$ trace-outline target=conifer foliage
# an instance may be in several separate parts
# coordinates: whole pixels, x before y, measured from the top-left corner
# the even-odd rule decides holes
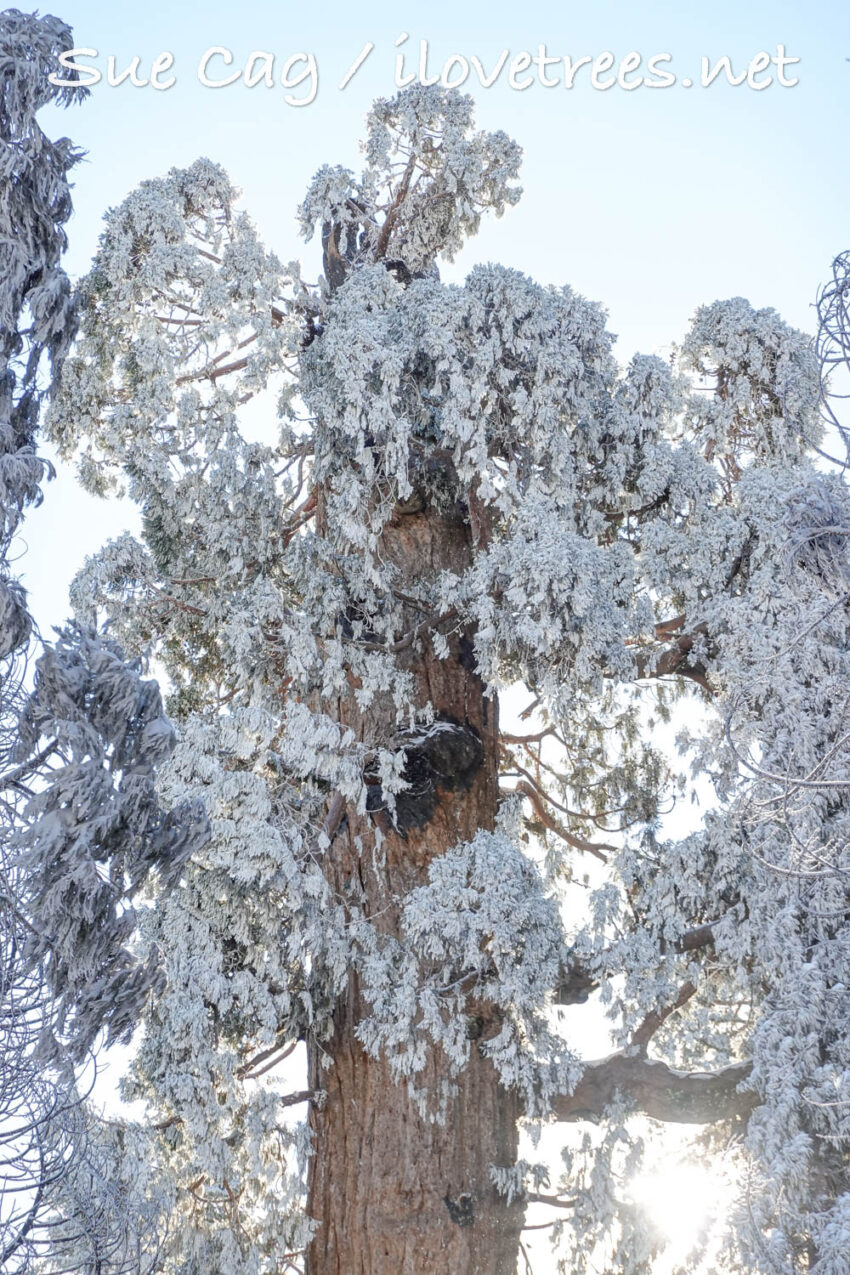
[[[163,1217],[161,1197],[147,1192],[149,1176],[123,1154],[144,1133],[111,1128],[86,1107],[79,1085],[90,1085],[92,1049],[104,1026],[114,1038],[128,1035],[161,969],[154,954],[141,964],[122,946],[134,927],[130,901],[154,866],[167,881],[207,826],[200,810],[165,814],[157,803],[150,771],[174,742],[154,683],[142,680],[137,662],[127,662],[114,642],[73,625],[55,644],[42,644],[14,568],[20,556],[19,530],[26,508],[40,502],[50,467],[37,453],[38,417],[58,378],[75,331],[75,309],[62,261],[72,200],[68,173],[80,156],[67,138],[51,141],[36,117],[47,104],[69,106],[83,99],[83,90],[50,86],[60,53],[74,45],[70,29],[57,18],[23,14],[13,9],[0,13],[0,1266],[8,1275],[84,1270],[109,1275],[147,1271],[155,1260]]]
[[[450,285],[439,274],[490,211],[500,216],[518,200],[519,147],[504,134],[476,131],[470,98],[417,85],[374,105],[367,122],[363,173],[321,167],[299,211],[304,237],[321,237],[323,276],[313,284],[262,245],[223,169],[207,159],[145,182],[108,215],[95,262],[75,293],[81,327],[48,414],[48,433],[95,493],[123,486],[141,508],[144,534],[120,536],[87,562],[72,587],[76,621],[43,658],[23,729],[30,750],[55,740],[65,760],[30,804],[28,854],[64,1024],[125,1031],[141,993],[155,985],[127,1095],[148,1100],[154,1128],[124,1156],[156,1170],[172,1219],[161,1261],[174,1275],[383,1272],[513,1275],[526,1205],[545,1173],[519,1156],[518,1128],[552,1120],[598,1126],[583,1142],[565,1132],[563,1180],[553,1184],[563,1269],[650,1272],[656,1243],[623,1189],[651,1122],[694,1123],[737,1150],[740,1198],[719,1263],[730,1271],[844,1273],[850,1232],[848,962],[848,494],[844,481],[815,467],[823,395],[812,341],[741,297],[700,308],[673,364],[641,354],[618,366],[602,308],[574,293],[491,263]],[[654,738],[681,699],[689,704],[682,754],[717,796],[701,827],[676,838],[662,819],[677,765]],[[588,1062],[579,1017],[556,1007],[590,1000],[608,1007],[614,1053]],[[154,689],[127,669],[127,657],[153,652],[167,682],[174,740]],[[304,1045],[308,1077],[293,1094],[274,1079]],[[499,694],[526,688],[519,721],[499,720]],[[142,888],[148,905],[133,918],[126,903]]]

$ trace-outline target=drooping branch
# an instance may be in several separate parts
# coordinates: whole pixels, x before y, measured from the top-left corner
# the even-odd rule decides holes
[[[635,1111],[662,1122],[706,1124],[735,1118],[746,1120],[759,1099],[753,1090],[739,1091],[739,1086],[748,1079],[751,1068],[750,1062],[737,1063],[714,1072],[682,1072],[669,1067],[666,1063],[641,1056],[616,1053],[608,1057],[588,1064],[581,1079],[573,1092],[559,1097],[555,1103],[556,1118],[563,1122],[601,1120],[606,1109],[618,1095],[633,1106]]]
[[[505,791],[522,796],[528,800],[541,824],[574,848],[592,855],[604,863],[608,863],[608,853],[615,853],[617,848],[606,843],[598,844],[589,842],[570,832],[558,821],[554,819],[545,806],[545,795],[531,782],[520,780],[512,790]]]

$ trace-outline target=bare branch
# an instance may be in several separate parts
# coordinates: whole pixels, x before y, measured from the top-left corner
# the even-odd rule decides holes
[[[632,1035],[631,1045],[644,1054],[650,1041],[666,1020],[696,994],[697,988],[695,984],[689,981],[683,985],[674,1001],[661,1009],[650,1012],[644,1019]]]
[[[563,839],[569,845],[584,852],[589,853],[604,863],[608,862],[607,852],[616,853],[616,847],[603,843],[599,844],[591,843],[571,833],[550,815],[544,805],[545,795],[530,782],[520,779],[512,793],[525,797],[530,803],[539,820],[547,829]]]

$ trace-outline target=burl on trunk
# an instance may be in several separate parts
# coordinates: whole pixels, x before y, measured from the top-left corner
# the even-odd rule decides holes
[[[308,1183],[308,1214],[319,1224],[307,1255],[307,1275],[514,1275],[524,1208],[516,1201],[509,1205],[491,1184],[491,1165],[508,1166],[516,1161],[518,1101],[500,1083],[491,1062],[475,1046],[442,1122],[423,1117],[405,1082],[395,1083],[387,1060],[366,1054],[354,1032],[366,1012],[355,975],[336,1009],[333,1037],[310,1046],[310,1086],[327,1092],[326,1102],[312,1107],[310,1120],[314,1143]],[[468,630],[450,636],[450,658],[437,660],[426,636],[401,655],[416,678],[419,704],[432,703],[438,719],[451,726],[408,755],[412,790],[401,799],[393,823],[382,813],[379,789],[364,817],[349,811],[327,854],[327,874],[336,889],[355,876],[375,926],[397,935],[401,898],[426,880],[429,863],[452,846],[494,826],[498,796],[498,706],[475,673],[474,634]],[[411,593],[442,570],[462,571],[471,560],[473,531],[467,507],[460,503],[452,509],[398,510],[384,531],[382,555],[396,564]],[[394,728],[388,708],[375,705],[361,715],[351,694],[338,702],[338,718],[363,738],[381,738],[381,711],[387,714],[386,729]],[[470,1035],[480,1041],[499,1029],[494,1007],[470,1005]],[[415,1084],[438,1094],[447,1063],[435,1049]],[[356,848],[373,844],[375,820],[381,820],[385,839],[380,859]],[[414,627],[423,617],[412,609],[406,619]]]

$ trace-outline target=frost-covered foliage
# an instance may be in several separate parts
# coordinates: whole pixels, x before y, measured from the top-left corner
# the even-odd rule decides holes
[[[810,339],[786,326],[773,309],[754,311],[744,298],[736,298],[699,309],[682,351],[686,366],[713,382],[711,396],[697,399],[691,424],[708,457],[717,457],[729,478],[738,476],[744,457],[754,463],[792,459],[800,455],[809,441],[817,442],[820,434],[811,409],[819,394],[817,364],[813,361]]]
[[[71,87],[57,91],[46,78],[57,66],[58,54],[69,45],[70,29],[53,16],[37,20],[12,8],[0,14],[0,178],[2,189],[0,204],[0,386],[0,543],[6,551],[25,506],[37,499],[43,466],[34,453],[33,436],[45,383],[41,374],[44,361],[57,372],[74,331],[69,281],[59,262],[66,243],[64,224],[72,210],[67,172],[80,157],[68,140],[50,141],[39,126],[36,112],[51,101],[65,106],[83,96],[85,91]],[[4,595],[8,585],[3,583],[3,619],[10,616],[15,600]]]
[[[515,184],[520,165],[521,149],[506,134],[473,132],[472,98],[416,85],[403,94],[376,102],[367,120],[367,136],[363,147],[368,167],[359,180],[347,169],[325,166],[315,175],[299,213],[302,231],[309,240],[318,224],[334,265],[326,280],[333,287],[342,281],[349,266],[383,259],[409,273],[431,271],[438,256],[451,260],[465,239],[477,231],[482,213],[490,208],[499,216],[519,199],[520,190]]]
[[[746,581],[703,607],[709,633],[724,635],[706,659],[720,711],[701,739],[691,731],[698,770],[710,777],[721,804],[707,815],[703,829],[676,843],[649,838],[619,855],[620,888],[598,891],[596,925],[579,939],[599,977],[626,974],[614,1006],[620,1039],[626,1048],[653,1014],[662,1018],[653,1049],[677,1068],[722,1067],[741,1057],[753,1060],[746,1082],[757,1102],[743,1137],[742,1198],[728,1256],[731,1268],[769,1273],[808,1269],[838,1275],[846,1258],[835,1241],[850,1189],[847,1166],[850,1113],[846,978],[850,945],[847,918],[849,764],[847,730],[848,687],[846,587],[847,547],[840,534],[850,514],[850,495],[842,479],[793,469],[745,470],[735,492],[748,531],[737,570]],[[688,1018],[663,1020],[684,989]],[[620,935],[600,949],[604,933]]]
[[[175,1202],[167,1270],[273,1273],[309,1238],[300,1186],[307,1138],[282,1115],[294,1097],[258,1081],[302,1040],[322,1056],[342,1000],[357,987],[356,1040],[416,1091],[427,1061],[439,1055],[447,1090],[479,1050],[526,1112],[600,1117],[624,1085],[606,1131],[567,1165],[582,1202],[558,1234],[576,1273],[605,1253],[609,1270],[647,1272],[654,1247],[615,1185],[638,1162],[628,1104],[677,1120],[678,1092],[709,1121],[723,1120],[720,1084],[744,1133],[749,1188],[728,1261],[739,1269],[839,1275],[847,1189],[846,871],[847,489],[813,470],[803,441],[818,437],[819,383],[810,342],[775,315],[738,299],[699,310],[675,368],[644,355],[619,368],[599,305],[492,264],[449,286],[438,274],[484,213],[515,202],[519,150],[505,137],[474,132],[468,99],[417,87],[373,108],[362,175],[322,168],[300,212],[306,234],[321,225],[325,277],[313,288],[260,244],[224,172],[206,160],[143,185],[109,214],[93,269],[80,285],[81,333],[50,414],[50,432],[95,492],[123,482],[143,511],[143,537],[122,536],[85,564],[72,593],[81,624],[108,623],[129,652],[152,648],[169,675],[181,739],[157,780],[164,808],[203,801],[211,831],[143,918],[144,941],[163,952],[167,982],[152,1007],[128,1092],[152,1103]],[[718,805],[691,836],[666,841],[659,824],[673,781],[651,735],[683,688],[701,697],[690,732],[696,770],[714,782]],[[580,1079],[575,1046],[553,1021],[552,998],[579,1000],[601,982],[621,1049]],[[471,725],[469,702],[436,702],[460,667],[463,691],[495,714],[498,691],[521,682],[532,698],[522,735],[501,735],[502,813],[496,821],[494,718]],[[443,820],[464,806],[488,763],[494,776],[487,823],[446,841]],[[607,863],[588,894],[578,866],[587,853]],[[514,1183],[518,1166],[493,1165],[496,1185]],[[432,1114],[446,1094],[416,1093]],[[320,1110],[322,1091],[295,1094]]]
[[[143,920],[143,934],[164,952],[167,977],[124,1094],[132,1099],[156,1092],[162,1127],[162,1151],[177,1187],[178,1212],[172,1262],[180,1272],[272,1270],[279,1254],[298,1250],[308,1233],[300,1187],[307,1151],[306,1131],[286,1121],[290,1100],[258,1079],[287,1051],[300,1026],[304,1031],[328,1006],[312,1005],[306,980],[291,977],[308,934],[320,926],[319,911],[328,889],[315,863],[315,838],[303,844],[298,792],[283,785],[272,797],[267,781],[281,762],[274,750],[275,723],[261,712],[240,711],[205,723],[196,717],[187,727],[161,780],[164,795],[176,801],[201,797],[210,819],[210,835],[203,849],[185,868],[182,881]]]
[[[479,831],[473,841],[453,848],[431,862],[427,883],[412,890],[404,901],[400,941],[391,955],[381,950],[363,972],[364,991],[373,1011],[357,1030],[367,1048],[387,1050],[398,1075],[414,1075],[423,1067],[430,1040],[447,1053],[451,1072],[463,1069],[473,1046],[465,1007],[470,999],[503,1006],[498,1032],[481,1044],[482,1052],[491,1058],[504,1084],[520,1090],[530,1115],[539,1105],[545,1110],[553,1095],[570,1087],[580,1072],[579,1060],[551,1033],[543,1010],[564,958],[556,902],[545,893],[538,871],[509,835]]]
[[[22,827],[17,836],[18,859],[28,879],[28,914],[35,933],[27,948],[32,959],[44,964],[57,1009],[57,1030],[71,1037],[75,1051],[84,1055],[104,1027],[109,1041],[129,1039],[149,992],[160,984],[157,954],[153,950],[142,965],[125,946],[136,928],[136,915],[131,903],[155,868],[166,889],[178,879],[186,858],[206,840],[207,818],[200,804],[178,806],[166,813],[159,806],[152,775],[174,746],[174,729],[163,714],[157,683],[143,680],[114,642],[72,626],[37,660],[33,692],[25,705],[20,724],[20,755],[26,759],[44,744],[51,763],[23,810]]]
[[[93,1114],[72,1087],[60,1095],[53,1089],[48,1119],[44,1119],[44,1076],[34,1079],[27,1106],[17,1111],[17,1117],[36,1117],[39,1124],[25,1127],[32,1144],[33,1160],[38,1153],[41,1191],[37,1208],[32,1208],[32,1193],[21,1178],[9,1178],[3,1196],[8,1218],[18,1211],[7,1206],[18,1190],[24,1190],[30,1227],[18,1227],[23,1243],[3,1249],[4,1270],[13,1275],[64,1275],[79,1271],[99,1272],[103,1275],[150,1275],[158,1269],[161,1243],[166,1231],[167,1194],[150,1133],[133,1125],[111,1123]],[[21,1128],[16,1130],[20,1147]]]
[[[12,1275],[27,1273],[45,1237],[44,1194],[76,1150],[61,1115],[74,1108],[75,1096],[65,1077],[46,1070],[36,1052],[42,1030],[50,1021],[50,1004],[42,970],[32,967],[24,954],[29,933],[24,911],[28,884],[9,847],[23,784],[31,777],[31,769],[13,761],[32,624],[24,591],[12,574],[13,540],[26,506],[38,500],[44,467],[34,452],[33,437],[43,385],[41,364],[52,360],[56,372],[71,334],[68,279],[58,263],[65,243],[63,225],[70,212],[67,172],[75,157],[68,142],[52,143],[38,125],[36,110],[57,96],[45,79],[60,51],[73,43],[69,29],[52,17],[41,20],[8,9],[0,15],[0,308],[0,1058],[0,1265]]]
[[[151,1271],[163,1222],[161,1200],[155,1201],[145,1181],[149,1156],[132,1170],[112,1141],[112,1132],[86,1108],[81,1090],[91,1081],[90,1069],[80,1075],[56,1040],[68,1026],[56,975],[69,956],[43,926],[46,875],[53,891],[55,928],[86,938],[88,951],[104,938],[95,931],[100,918],[87,906],[93,897],[91,880],[50,877],[73,808],[80,824],[96,809],[98,793],[78,787],[53,803],[51,856],[46,858],[48,823],[34,823],[38,803],[49,807],[50,766],[88,737],[90,754],[109,748],[97,729],[130,703],[108,709],[102,722],[85,718],[84,684],[52,681],[62,703],[36,696],[24,731],[20,724],[28,693],[29,661],[37,646],[25,591],[12,573],[21,555],[16,538],[25,509],[41,500],[41,482],[50,469],[36,452],[36,431],[43,402],[55,383],[73,335],[75,321],[69,281],[60,263],[71,205],[68,171],[80,156],[66,137],[52,142],[38,125],[37,112],[48,104],[69,105],[85,96],[83,89],[52,87],[47,76],[59,68],[58,55],[75,44],[70,30],[61,20],[7,10],[0,13],[0,1060],[0,1267],[10,1275],[85,1270],[110,1275]],[[106,658],[111,646],[89,637],[76,655],[63,643],[42,655],[44,666]],[[41,887],[22,846],[26,829],[41,839]],[[77,1043],[84,1052],[94,1032],[89,1007],[74,1010],[89,1035]],[[121,1016],[104,998],[96,1008],[99,1022]],[[109,696],[121,679],[136,676],[123,665],[112,672]],[[101,799],[110,776],[95,777]],[[88,837],[97,836],[95,824],[85,820]],[[78,885],[89,895],[81,910]],[[128,735],[128,718],[116,733]],[[54,906],[64,889],[63,908]]]
[[[79,157],[66,138],[53,143],[41,130],[36,112],[51,101],[66,105],[82,96],[82,90],[53,88],[46,79],[71,37],[70,29],[53,17],[38,19],[11,9],[0,14],[0,310],[0,660],[6,677],[14,679],[11,658],[27,646],[32,626],[23,590],[11,575],[9,549],[26,506],[38,501],[45,466],[34,451],[34,434],[41,400],[51,372],[58,372],[74,331],[69,283],[60,261],[66,242],[64,224],[72,211],[67,173]]]

